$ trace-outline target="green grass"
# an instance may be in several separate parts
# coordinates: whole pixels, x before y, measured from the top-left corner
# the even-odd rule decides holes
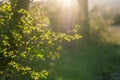
[[[99,45],[99,46],[93,43],[80,42],[80,44],[78,45],[68,45],[66,49],[64,49],[62,55],[61,53],[61,58],[56,61],[55,62],[54,70],[53,71],[50,76],[49,76],[47,80],[109,80],[108,78],[110,78],[110,74],[115,71],[118,67],[120,67],[120,36],[118,29],[111,27],[113,28],[111,32],[111,37],[109,37],[110,41],[113,44]],[[100,78],[102,79],[97,79]],[[102,78],[103,76],[103,79]]]
[[[97,46],[93,44],[89,43],[88,44],[84,43],[80,43],[80,44],[79,48],[73,49],[72,50],[73,45],[70,49],[70,47],[63,51],[63,53],[60,59],[56,61],[55,69],[53,70],[56,70],[52,73],[52,77],[48,78],[48,80],[97,80],[95,79],[99,76],[104,76],[104,73],[109,73],[113,71],[115,69],[116,63],[114,62],[118,62],[118,60],[120,56],[120,47],[118,46]],[[108,75],[110,74],[106,74]]]

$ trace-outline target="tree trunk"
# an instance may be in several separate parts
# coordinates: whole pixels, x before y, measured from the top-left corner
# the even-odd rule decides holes
[[[17,6],[15,8],[15,12],[12,18],[15,22],[17,24],[20,20],[20,19],[22,16],[23,15],[17,12],[18,11],[21,9],[23,9],[28,10],[30,2],[30,0],[18,0],[17,4],[16,2]]]
[[[18,10],[23,9],[28,10],[30,2],[30,0],[18,0],[17,7],[16,5],[16,10]]]
[[[82,37],[87,37],[88,39],[89,35],[89,29],[90,31],[89,27],[90,29],[89,24],[88,10],[88,0],[78,0],[79,4],[80,9],[79,7],[80,10],[79,11],[80,18],[79,16],[79,21],[81,28],[80,33],[84,36]]]

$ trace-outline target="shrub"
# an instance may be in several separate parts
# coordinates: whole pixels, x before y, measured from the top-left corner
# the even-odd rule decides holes
[[[47,78],[48,74],[48,67],[50,59],[52,61],[59,57],[60,56],[59,52],[60,52],[62,48],[60,43],[64,40],[69,41],[77,39],[81,38],[80,37],[78,34],[72,35],[74,36],[63,34],[65,33],[56,33],[51,31],[48,26],[49,24],[49,19],[44,15],[38,15],[39,19],[35,19],[38,17],[36,15],[34,16],[31,15],[30,12],[28,12],[22,9],[18,11],[17,12],[17,13],[22,15],[18,24],[15,23],[13,19],[13,15],[15,14],[14,8],[10,5],[7,2],[0,7],[0,44],[0,61],[1,59],[2,63],[0,63],[0,72],[2,76],[1,79],[4,78],[8,78],[12,80],[17,80],[15,79],[21,80],[25,79],[25,80],[29,79],[29,80],[33,79],[38,80],[41,78]],[[35,20],[39,20],[39,22],[35,23]]]

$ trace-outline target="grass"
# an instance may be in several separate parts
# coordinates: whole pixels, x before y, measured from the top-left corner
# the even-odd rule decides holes
[[[117,33],[112,34],[112,36],[111,36],[114,41],[116,41],[116,43],[109,44],[105,45],[99,45],[99,46],[93,43],[80,42],[80,45],[67,45],[67,48],[63,50],[63,52],[60,59],[58,59],[55,63],[54,70],[50,76],[47,80],[109,80],[111,73],[115,71],[119,66],[120,68],[120,62],[119,64],[120,58],[120,46],[119,41],[118,42],[115,40],[119,40],[120,40],[120,38],[115,36],[119,36],[118,32],[115,31]],[[112,31],[114,32],[114,30]],[[76,47],[77,46],[79,47]]]
[[[114,62],[118,62],[119,56],[120,58],[120,53],[117,52],[120,51],[120,47],[118,46],[97,46],[93,44],[91,44],[81,43],[81,44],[78,49],[74,50],[71,48],[70,48],[66,50],[65,50],[60,59],[56,61],[55,72],[53,74],[54,77],[53,77],[50,79],[47,80],[96,80],[97,76],[98,77],[104,76],[104,73],[108,73],[111,72],[115,69],[116,63]],[[106,74],[108,75],[110,74]]]
[[[63,51],[63,53],[60,59],[56,61],[55,69],[53,70],[56,71],[52,73],[52,77],[48,78],[48,80],[97,80],[97,78],[101,78],[103,77],[105,78],[107,74],[109,76],[115,69],[117,65],[120,65],[120,64],[116,63],[119,62],[120,56],[120,46],[115,45],[99,46],[96,45],[91,43],[82,43],[84,42],[80,43],[79,47],[77,48],[72,47],[74,46],[70,47],[69,48],[70,44],[67,49]]]

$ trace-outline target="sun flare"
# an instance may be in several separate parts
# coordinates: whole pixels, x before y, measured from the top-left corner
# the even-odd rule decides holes
[[[63,0],[63,3],[66,5],[71,5],[72,4],[72,0]]]
[[[71,6],[73,2],[73,0],[61,0],[62,4],[67,7]]]

